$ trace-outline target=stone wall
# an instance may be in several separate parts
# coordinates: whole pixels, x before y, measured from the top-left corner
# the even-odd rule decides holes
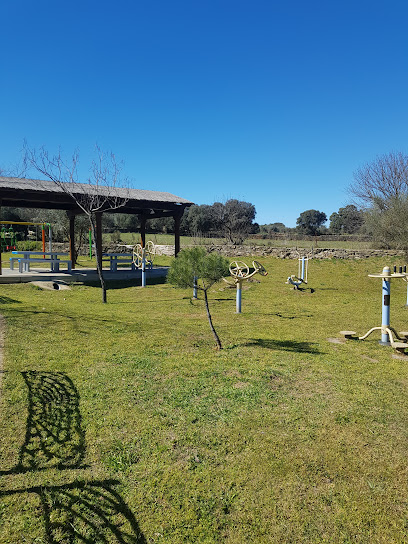
[[[228,257],[236,257],[257,256],[262,257],[271,256],[284,259],[295,259],[299,258],[299,254],[297,250],[293,248],[257,246],[217,245],[203,245],[209,251],[215,251]],[[371,257],[394,256],[405,256],[404,251],[392,250],[373,250],[369,249],[363,250],[341,249],[316,248],[312,250],[300,250],[300,256],[304,256],[309,255],[314,258],[321,259],[365,259]],[[110,243],[103,246],[103,252],[116,252],[126,253],[131,252],[131,249],[119,244]],[[174,256],[174,245],[156,245],[156,254],[163,255]],[[68,244],[53,243],[54,250],[68,252],[69,248]],[[82,255],[87,255],[89,250],[85,246],[80,253]]]

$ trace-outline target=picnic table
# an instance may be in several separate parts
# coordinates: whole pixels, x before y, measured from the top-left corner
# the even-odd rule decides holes
[[[16,250],[11,253],[17,255],[22,255],[22,257],[10,257],[10,269],[14,270],[14,262],[17,261],[19,266],[19,273],[30,271],[30,264],[36,262],[50,264],[51,272],[60,272],[60,264],[67,264],[67,269],[70,273],[72,266],[72,260],[61,260],[59,256],[68,256],[68,253],[57,252],[53,251],[49,252]]]
[[[102,262],[109,262],[110,271],[115,272],[118,270],[118,264],[130,264],[132,270],[138,269],[134,262],[133,257],[133,253],[102,253]]]

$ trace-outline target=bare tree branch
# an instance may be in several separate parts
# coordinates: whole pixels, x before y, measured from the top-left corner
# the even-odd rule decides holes
[[[104,280],[101,262],[102,248],[99,243],[96,231],[96,217],[98,213],[115,210],[124,206],[129,199],[128,182],[121,178],[121,169],[113,153],[105,153],[96,145],[96,158],[91,162],[87,183],[80,183],[78,174],[79,158],[79,151],[75,150],[69,161],[64,160],[60,148],[55,155],[50,155],[44,147],[37,150],[31,149],[25,143],[25,162],[44,177],[52,181],[65,193],[70,196],[75,203],[88,218],[95,242],[97,267],[102,289],[102,300],[106,303],[106,284]]]

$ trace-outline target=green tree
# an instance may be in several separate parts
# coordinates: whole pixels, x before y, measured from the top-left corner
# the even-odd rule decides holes
[[[296,230],[300,233],[314,236],[319,234],[319,230],[322,225],[326,222],[327,218],[326,214],[317,210],[312,209],[302,212],[297,220]]]
[[[269,234],[274,233],[283,233],[287,231],[287,228],[283,223],[279,222],[275,222],[275,223],[260,225],[260,232]]]
[[[374,205],[368,209],[365,215],[365,227],[368,233],[372,236],[375,243],[380,247],[388,249],[399,249],[404,250],[408,255],[408,196],[390,197],[386,201],[380,200],[376,201]]]
[[[207,293],[211,286],[229,274],[229,263],[226,258],[216,253],[207,253],[204,248],[196,247],[195,248],[182,250],[177,257],[173,261],[167,277],[168,282],[180,288],[194,288],[194,278],[197,278],[196,285],[204,294],[204,298],[207,315],[211,330],[215,339],[218,349],[222,349],[222,345],[218,335],[213,325],[212,319],[209,308]]]
[[[215,222],[229,242],[236,244],[242,243],[252,231],[253,226],[253,222],[255,218],[256,212],[255,206],[251,203],[234,199],[229,199],[223,204],[219,202],[214,203],[213,206]]]
[[[364,213],[354,205],[351,204],[339,209],[338,212],[331,213],[330,220],[330,232],[337,234],[353,234],[359,231],[364,221]]]

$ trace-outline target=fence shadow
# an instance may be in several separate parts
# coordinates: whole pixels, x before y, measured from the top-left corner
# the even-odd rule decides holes
[[[289,351],[296,352],[310,353],[315,354],[320,354],[321,352],[316,348],[312,342],[300,342],[288,340],[261,339],[252,339],[251,341],[244,344],[246,346],[256,346],[268,349]]]

